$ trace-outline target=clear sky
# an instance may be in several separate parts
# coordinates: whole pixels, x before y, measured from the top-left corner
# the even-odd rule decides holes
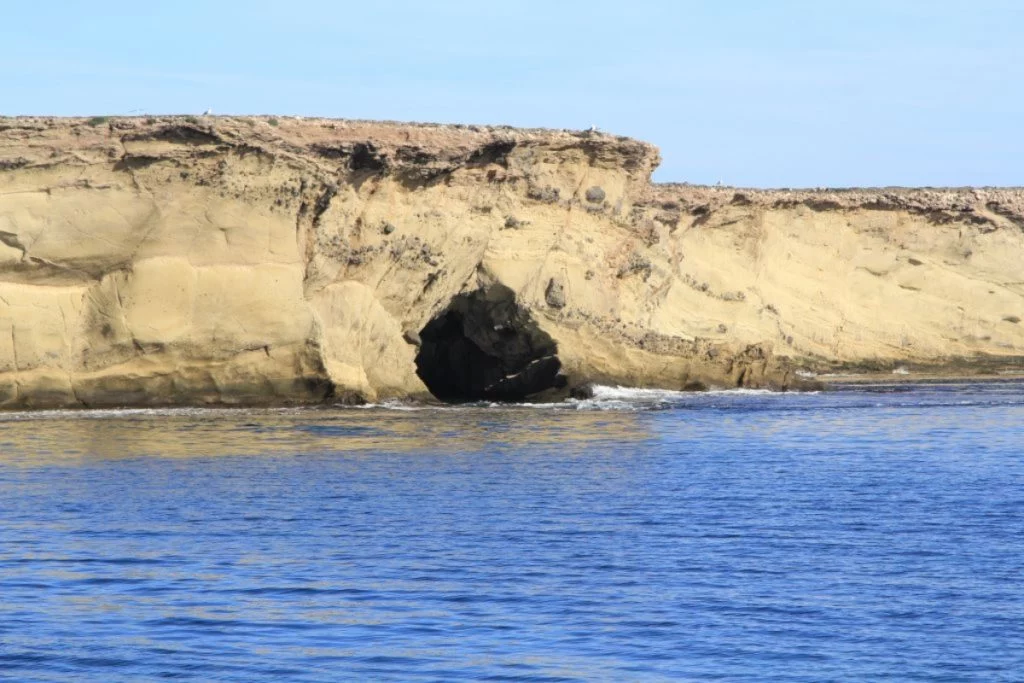
[[[154,113],[293,114],[357,118],[583,128],[590,126],[655,142],[665,158],[656,180],[760,186],[941,185],[1024,185],[1024,3],[1020,0],[704,0],[418,0],[163,1],[69,1],[6,2],[0,27],[0,114],[80,115]]]

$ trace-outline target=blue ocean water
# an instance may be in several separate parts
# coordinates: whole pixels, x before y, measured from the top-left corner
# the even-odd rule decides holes
[[[395,405],[359,409],[124,411],[0,414],[0,678],[21,681],[131,681],[164,678],[211,681],[460,680],[881,680],[962,681],[1024,680],[1024,383],[874,386],[814,394],[720,393],[690,394],[603,389],[595,400],[544,406],[441,408]]]

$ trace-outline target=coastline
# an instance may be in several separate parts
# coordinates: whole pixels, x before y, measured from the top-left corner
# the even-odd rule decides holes
[[[27,117],[0,119],[0,408],[136,405],[311,405],[437,396],[451,400],[544,401],[590,383],[671,389],[717,386],[787,389],[814,388],[816,382],[895,380],[892,369],[905,366],[910,378],[979,378],[1024,367],[1024,282],[1020,282],[1019,255],[1024,252],[1024,188],[826,188],[765,190],[650,182],[660,157],[655,145],[601,132],[278,117],[152,116],[75,118]]]

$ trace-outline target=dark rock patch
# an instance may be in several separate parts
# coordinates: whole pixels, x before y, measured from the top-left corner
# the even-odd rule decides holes
[[[129,155],[125,155],[113,166],[113,170],[118,171],[129,171],[142,169],[165,160],[160,157],[141,155],[133,156]]]
[[[555,278],[551,278],[546,288],[545,294],[545,298],[548,305],[553,308],[560,309],[566,305],[566,299],[564,287],[560,281]]]
[[[517,304],[513,290],[499,284],[456,296],[447,307],[431,320],[420,332],[421,345],[415,361],[418,375],[433,395],[442,401],[461,402],[482,400],[503,401],[519,401],[566,385],[554,340],[539,328],[528,313]]]
[[[391,167],[391,163],[386,154],[382,152],[374,145],[368,142],[361,142],[356,144],[324,145],[313,145],[310,149],[313,153],[322,158],[340,162],[351,172],[358,173],[380,174],[386,171]]]
[[[569,393],[571,398],[579,400],[587,400],[595,397],[595,385],[591,383],[586,383],[572,387]]]
[[[385,156],[379,152],[373,144],[369,143],[358,143],[353,148],[348,163],[350,170],[355,171],[368,171],[376,173],[385,171],[389,167],[389,163]]]
[[[808,199],[803,203],[809,208],[817,212],[821,212],[838,211],[843,209],[842,205],[836,201],[824,199]]]
[[[20,157],[15,159],[0,159],[0,171],[7,171],[19,169],[29,165],[30,161],[24,157]]]
[[[531,185],[527,191],[527,197],[533,200],[546,203],[557,203],[560,198],[560,191],[556,188],[548,186],[540,187]]]
[[[507,168],[509,155],[515,148],[517,144],[513,141],[497,141],[487,144],[479,148],[471,153],[467,161],[467,166],[472,167],[480,167],[492,164],[496,164]]]
[[[331,201],[338,191],[337,185],[325,185],[322,192],[317,198],[314,205],[312,222],[314,227],[318,227],[324,213],[329,209]]]
[[[212,145],[218,145],[224,141],[217,135],[211,131],[206,130],[194,125],[168,125],[153,131],[148,131],[125,136],[124,141],[145,141],[152,140],[193,146]]]

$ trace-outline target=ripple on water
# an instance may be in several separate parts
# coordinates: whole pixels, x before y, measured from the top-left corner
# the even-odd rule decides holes
[[[454,407],[400,404],[325,410],[149,410],[3,414],[0,466],[0,671],[16,680],[138,680],[167,676],[195,680],[479,679],[538,680],[778,679],[783,680],[1013,680],[1024,670],[1024,600],[1019,584],[1024,554],[1024,384],[853,387],[813,395],[725,392],[690,394],[600,388],[593,399],[535,406],[474,405]]]

